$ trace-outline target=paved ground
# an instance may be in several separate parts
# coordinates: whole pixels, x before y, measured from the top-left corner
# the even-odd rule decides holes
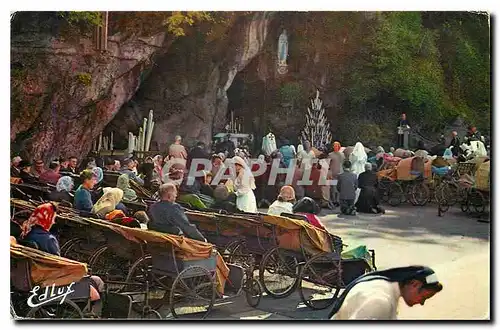
[[[334,212],[323,213],[322,221],[332,233],[342,237],[344,242],[350,246],[365,245],[370,249],[376,249],[376,264],[379,269],[416,264],[427,265],[436,270],[438,277],[444,286],[444,290],[435,297],[431,299],[423,306],[407,307],[404,303],[400,304],[399,319],[489,319],[489,266],[489,224],[477,222],[475,218],[468,218],[458,209],[451,209],[442,217],[437,217],[437,208],[433,206],[420,207],[406,206],[389,209],[383,216],[359,214],[353,217],[343,217]],[[216,306],[210,315],[210,319],[322,319],[329,311],[313,311],[301,304],[298,293],[294,293],[288,298],[277,300],[265,296],[256,310],[248,306],[242,296]]]

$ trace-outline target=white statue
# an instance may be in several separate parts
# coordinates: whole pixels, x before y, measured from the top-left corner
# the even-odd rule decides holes
[[[262,145],[262,149],[263,153],[267,156],[270,156],[272,152],[276,150],[277,148],[277,146],[275,136],[274,134],[270,132],[265,136],[263,138]]]
[[[287,64],[286,62],[288,54],[288,38],[286,30],[283,30],[283,31],[279,38],[278,43],[278,64],[286,66]]]

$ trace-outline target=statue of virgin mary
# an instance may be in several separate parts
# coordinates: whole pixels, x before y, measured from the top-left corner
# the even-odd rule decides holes
[[[278,43],[278,64],[286,66],[287,64],[286,62],[288,54],[288,38],[286,30],[283,30],[283,31],[279,38]]]

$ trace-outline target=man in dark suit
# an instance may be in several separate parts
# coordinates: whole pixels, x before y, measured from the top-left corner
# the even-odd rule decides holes
[[[398,122],[398,147],[403,148],[404,148],[404,134],[402,128],[408,127],[409,129],[409,122],[406,117],[406,114],[402,112],[400,120]]]
[[[452,133],[452,139],[448,147],[453,147],[451,150],[454,157],[457,157],[459,153],[461,143],[457,133],[458,132],[454,131]]]

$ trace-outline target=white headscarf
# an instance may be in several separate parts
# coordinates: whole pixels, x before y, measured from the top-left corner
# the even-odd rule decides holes
[[[247,164],[244,160],[244,159],[238,156],[236,156],[232,158],[232,159],[234,163],[239,165],[243,167],[243,170],[238,174],[236,179],[235,184],[243,184],[248,183],[249,187],[253,190],[256,189],[255,182],[255,180],[252,173],[251,174],[251,170]]]
[[[361,142],[357,142],[352,152],[349,157],[349,159],[352,165],[351,167],[351,171],[356,174],[358,175],[364,172],[365,170],[364,164],[367,163],[367,158],[368,158],[364,147]]]
[[[304,148],[302,144],[299,144],[297,147],[297,154],[298,154],[304,150]]]
[[[111,211],[115,210],[117,204],[120,203],[125,193],[121,189],[115,188],[107,187],[103,189],[104,194],[96,203],[92,209],[92,213],[104,216]]]

